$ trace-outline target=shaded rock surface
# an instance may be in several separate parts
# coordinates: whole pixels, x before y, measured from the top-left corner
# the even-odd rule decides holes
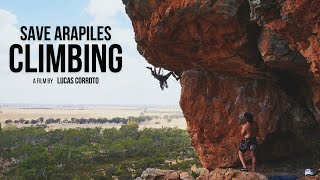
[[[302,0],[298,1],[292,0],[272,0],[265,1],[253,0],[249,0],[251,13],[250,14],[251,20],[255,21],[261,26],[269,28],[276,33],[282,38],[287,41],[291,49],[295,50],[301,53],[307,60],[311,65],[310,69],[313,73],[315,77],[319,78],[320,58],[320,0]]]
[[[276,82],[270,81],[237,77],[233,77],[193,70],[184,71],[181,82],[183,84],[182,88],[180,104],[186,118],[189,132],[191,137],[192,143],[198,154],[203,166],[209,169],[212,167],[222,166],[226,167],[231,166],[238,160],[237,150],[241,139],[239,135],[240,127],[238,123],[238,118],[239,112],[244,112],[249,111],[253,113],[260,128],[259,138],[260,146],[258,150],[258,155],[260,160],[264,159],[269,160],[291,155],[303,151],[303,146],[304,142],[302,129],[307,129],[317,124],[307,106],[307,102],[304,101],[306,97],[294,100],[294,96],[301,96],[298,91],[296,95],[289,96],[285,89],[281,88]],[[310,91],[307,89],[301,89],[301,93]]]
[[[319,74],[320,60],[320,0],[220,0],[122,0],[126,7],[126,11],[132,21],[138,50],[146,59],[149,63],[175,72],[182,75],[181,80],[182,90],[180,104],[188,125],[188,129],[192,142],[203,166],[211,170],[217,167],[227,167],[239,164],[237,155],[238,147],[241,137],[239,132],[238,117],[244,111],[252,112],[260,127],[258,156],[260,160],[272,160],[296,155],[305,151],[310,143],[306,131],[315,131],[319,124],[320,92]]]
[[[318,174],[314,176],[308,176],[298,179],[301,180],[319,180],[320,179],[320,175]]]

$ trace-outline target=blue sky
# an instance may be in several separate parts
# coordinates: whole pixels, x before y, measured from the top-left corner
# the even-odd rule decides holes
[[[137,52],[131,23],[125,12],[124,6],[120,0],[27,0],[0,0],[0,84],[5,84],[5,88],[1,90],[0,97],[0,104],[9,103],[40,104],[124,104],[134,105],[138,104],[145,105],[178,105],[180,94],[180,85],[172,79],[168,81],[170,87],[163,92],[159,87],[159,83],[151,76],[149,71],[144,67],[149,66],[141,55]],[[85,75],[80,73],[75,75],[47,74],[42,75],[21,73],[15,74],[10,72],[8,63],[9,55],[8,50],[11,44],[15,43],[19,43],[19,29],[21,25],[32,26],[50,25],[53,26],[65,25],[69,26],[78,25],[97,25],[106,26],[108,25],[112,27],[112,42],[120,44],[123,48],[124,56],[123,70],[117,74],[110,73],[100,74],[102,73]],[[84,86],[74,85],[36,85],[32,84],[32,79],[36,77],[58,77],[61,76],[99,76],[102,82],[98,85],[89,85]],[[32,48],[37,48],[37,44],[33,42]],[[38,58],[34,56],[34,62]]]
[[[19,22],[19,24],[30,25],[72,25],[73,22],[75,25],[86,24],[91,19],[86,12],[86,8],[88,4],[87,0],[35,0],[0,0],[0,7],[16,15]]]

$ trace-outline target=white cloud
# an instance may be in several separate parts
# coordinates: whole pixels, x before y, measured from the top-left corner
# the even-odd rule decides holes
[[[0,46],[0,53],[8,52],[9,51],[9,47],[15,42],[19,41],[19,30],[16,26],[17,22],[16,16],[6,10],[0,9],[0,37],[1,41]]]
[[[94,19],[92,23],[95,24],[105,24],[114,25],[118,23],[117,18],[116,16],[124,12],[124,6],[121,0],[90,0],[88,6],[87,10],[89,14],[93,16]]]
[[[125,6],[121,0],[90,0],[87,8],[87,12],[94,18],[90,23],[90,25],[106,25],[111,26],[112,30],[111,29],[112,40],[111,42],[115,43],[124,44],[130,49],[135,48],[136,44],[134,40],[134,34],[132,26],[130,20],[125,12]]]
[[[16,24],[17,22],[16,16],[11,13],[8,11],[1,9],[0,10],[0,27],[4,27],[9,25],[9,26],[13,24]]]
[[[20,30],[18,26],[18,22],[16,16],[10,12],[3,9],[0,9],[0,40],[1,38],[0,47],[0,75],[9,76],[17,76],[20,74],[13,74],[9,69],[9,51],[10,47],[14,44],[19,44],[23,46],[24,46],[26,42],[22,41],[20,38]],[[42,42],[31,42],[33,43],[29,43],[31,47],[32,50],[31,57],[34,62],[32,63],[36,65],[39,63],[35,60],[37,53],[38,55],[38,44]],[[24,55],[14,57],[17,59],[23,60],[24,59]]]
[[[112,29],[111,33],[112,37],[111,43],[119,43],[123,48],[124,55],[123,59],[124,59],[123,69],[118,75],[108,74],[110,75],[103,80],[107,84],[113,85],[108,92],[112,94],[113,97],[118,97],[119,102],[124,104],[129,101],[132,102],[137,102],[137,104],[160,104],[164,105],[169,104],[173,104],[178,105],[180,94],[180,84],[172,80],[168,80],[170,88],[163,91],[161,91],[158,81],[152,77],[149,70],[144,67],[150,66],[142,56],[136,51],[136,43],[134,39],[135,35],[132,26],[131,21],[125,12],[125,7],[121,0],[90,0],[87,10],[93,16],[93,20],[89,23],[92,25],[110,25]],[[105,93],[104,97],[107,102],[108,94]]]
[[[15,43],[19,43],[19,30],[16,26],[17,22],[16,16],[11,13],[8,11],[1,9],[0,10],[0,40],[1,38],[0,47],[0,76],[7,76],[9,64],[9,49],[11,45]]]

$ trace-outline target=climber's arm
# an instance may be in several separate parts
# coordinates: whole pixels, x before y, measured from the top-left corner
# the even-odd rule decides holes
[[[172,76],[178,81],[180,78],[180,76],[176,75],[173,71]]]
[[[246,125],[242,125],[241,128],[241,135],[244,136],[246,135]]]

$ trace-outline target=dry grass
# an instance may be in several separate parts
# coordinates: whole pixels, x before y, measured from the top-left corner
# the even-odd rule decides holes
[[[129,116],[134,116],[136,117],[144,113],[144,115],[154,116],[158,116],[161,118],[145,122],[140,124],[140,128],[146,128],[177,127],[182,129],[186,129],[186,123],[184,118],[172,119],[171,123],[162,117],[166,115],[177,115],[182,113],[180,107],[148,107],[145,112],[146,107],[130,106],[105,106],[69,107],[61,107],[55,106],[57,107],[6,107],[2,108],[2,113],[0,117],[1,123],[8,119],[16,120],[22,118],[26,120],[35,119],[42,117],[46,119],[51,118],[69,119],[74,118],[107,118],[122,117],[126,118]],[[92,128],[96,127],[109,128],[115,127],[118,128],[122,125],[118,124],[50,124],[48,129],[73,128]],[[16,127],[21,127],[32,126],[28,125],[17,124]],[[1,124],[5,125],[4,123]]]

